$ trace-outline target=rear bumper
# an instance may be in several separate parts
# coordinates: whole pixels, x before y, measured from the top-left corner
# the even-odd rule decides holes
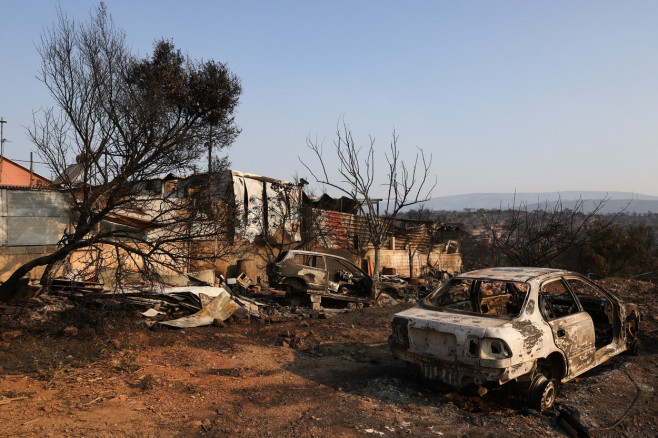
[[[503,384],[520,376],[532,371],[532,363],[524,363],[510,367],[490,367],[446,361],[429,355],[411,351],[389,337],[389,346],[394,356],[399,359],[416,364],[420,367],[425,378],[432,380],[437,380],[454,387],[463,387],[472,384],[487,386]]]

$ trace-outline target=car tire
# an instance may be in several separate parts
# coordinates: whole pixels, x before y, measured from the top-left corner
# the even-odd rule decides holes
[[[296,278],[285,279],[286,290],[288,297],[305,294],[307,291],[306,285],[300,280]]]
[[[542,411],[549,409],[553,406],[556,398],[556,389],[554,381],[548,379],[542,374],[537,374],[534,378],[530,386],[528,394],[528,404],[533,408]]]
[[[628,348],[628,350],[631,355],[638,356],[641,354],[643,348],[643,344],[641,340],[638,338],[634,338],[631,342]]]

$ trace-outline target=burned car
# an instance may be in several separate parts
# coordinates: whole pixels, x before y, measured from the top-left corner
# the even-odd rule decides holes
[[[340,301],[367,303],[372,300],[372,289],[375,284],[378,288],[378,292],[386,292],[395,295],[401,286],[392,283],[376,282],[364,271],[348,260],[342,257],[316,252],[296,250],[283,251],[267,268],[268,281],[271,287],[279,287],[285,289],[290,296],[298,296],[308,294],[332,299]]]
[[[480,269],[456,276],[431,293],[415,307],[396,314],[392,319],[392,333],[388,344],[396,357],[419,365],[426,378],[439,380],[454,387],[462,387],[473,384],[489,389],[510,382],[525,395],[530,405],[541,410],[551,407],[555,400],[557,384],[574,378],[616,355],[628,350],[637,354],[641,347],[638,332],[640,314],[636,305],[622,302],[618,297],[580,274],[562,270],[543,268],[501,268]]]

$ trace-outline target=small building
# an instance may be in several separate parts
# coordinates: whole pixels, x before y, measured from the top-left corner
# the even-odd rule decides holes
[[[303,200],[303,183],[290,182],[259,175],[226,169],[215,174],[209,179],[207,172],[186,176],[168,175],[162,178],[149,181],[144,190],[162,197],[183,198],[198,190],[210,190],[214,200],[225,202],[235,208],[235,235],[249,241],[283,237],[286,242],[299,242],[301,238],[301,224],[300,211]]]

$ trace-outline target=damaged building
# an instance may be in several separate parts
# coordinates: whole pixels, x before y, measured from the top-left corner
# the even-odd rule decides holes
[[[398,219],[393,223],[390,234],[386,239],[387,245],[380,250],[382,273],[412,278],[421,276],[429,271],[436,276],[454,275],[462,270],[460,231],[459,225],[408,219]],[[316,200],[307,200],[311,205],[316,226],[323,231],[317,233],[317,247],[337,253],[348,258],[359,257],[362,268],[373,276],[374,248],[369,241],[366,219],[358,214],[359,206],[357,202],[345,197],[334,199],[325,194]]]
[[[333,198],[327,195],[314,199],[304,193],[305,182],[290,182],[233,170],[226,170],[212,175],[198,174],[187,176],[170,175],[144,183],[143,190],[150,209],[157,211],[157,201],[191,197],[197,191],[209,191],[214,202],[227,212],[225,233],[220,244],[216,239],[191,242],[180,250],[188,251],[188,262],[177,270],[164,269],[160,274],[174,283],[176,276],[190,272],[208,271],[213,274],[204,282],[215,284],[215,275],[230,279],[245,275],[249,283],[267,285],[267,264],[287,250],[315,251],[344,257],[373,276],[374,249],[369,241],[365,219],[358,214],[359,204],[350,198]],[[0,281],[7,278],[18,266],[35,257],[53,252],[65,234],[71,232],[72,220],[67,196],[53,187],[37,189],[0,186],[0,256],[3,262],[0,271]],[[453,275],[461,270],[461,256],[458,226],[423,221],[397,220],[381,253],[383,274],[414,278],[429,274],[439,277]],[[92,250],[87,248],[72,255],[67,269],[84,277],[93,277],[107,288],[114,288],[118,270],[138,271],[136,264],[107,251],[94,266],[95,274],[88,271]],[[148,207],[140,211],[115,211],[100,224],[101,229],[122,229],[146,239],[164,231],[154,226]],[[42,269],[30,273],[33,280],[40,278]],[[200,251],[210,257],[196,257]],[[129,272],[124,272],[124,278],[130,278]]]

